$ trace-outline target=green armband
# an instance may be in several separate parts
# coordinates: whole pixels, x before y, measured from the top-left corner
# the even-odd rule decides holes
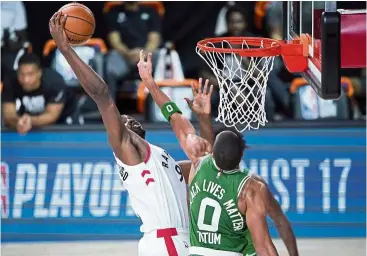
[[[166,119],[169,123],[170,122],[170,118],[174,113],[178,113],[183,114],[174,102],[167,102],[162,106],[161,111],[163,115]]]

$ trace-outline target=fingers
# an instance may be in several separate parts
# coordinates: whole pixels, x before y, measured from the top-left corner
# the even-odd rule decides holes
[[[61,13],[59,12],[56,13],[55,21],[55,25],[58,26],[60,25],[60,19]]]
[[[147,62],[148,64],[152,63],[152,53],[148,53]]]
[[[49,26],[51,27],[55,25],[55,20],[57,13],[58,12],[54,13],[49,22]]]
[[[65,15],[60,12],[55,12],[57,13],[54,13],[49,22],[49,27],[51,28],[55,26],[64,26],[65,23],[67,18],[67,15]]]
[[[184,98],[184,99],[187,103],[190,109],[192,109],[193,102],[189,99],[188,98]]]
[[[195,97],[197,94],[196,88],[194,83],[191,83],[191,87],[193,96]]]
[[[207,90],[209,81],[210,80],[206,79],[203,91],[203,94],[206,95],[207,94]]]
[[[209,94],[207,95],[211,96],[213,92],[214,87],[212,83],[211,87],[210,85]]]
[[[144,51],[142,49],[140,52],[140,61],[143,62],[145,61]]]
[[[208,92],[209,79],[206,79],[205,81],[204,88],[202,88],[202,83],[203,79],[201,78],[199,78],[199,83],[198,94],[203,94],[207,96],[211,96],[213,92],[213,85],[210,86],[209,90]],[[196,93],[195,94],[193,93],[195,97]]]
[[[199,78],[199,83],[198,94],[200,95],[202,92],[202,78]]]
[[[60,20],[60,24],[63,28],[64,27],[67,19],[67,15],[65,13],[63,16],[62,14],[62,19]]]

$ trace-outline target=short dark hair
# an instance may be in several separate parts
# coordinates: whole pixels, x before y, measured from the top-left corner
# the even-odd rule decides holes
[[[233,129],[223,128],[216,132],[216,136],[213,148],[213,156],[216,164],[220,169],[225,170],[232,170],[238,168],[240,162],[242,158],[244,150],[247,148],[245,140],[243,138],[242,134],[237,131]]]
[[[225,16],[226,22],[228,22],[230,17],[233,13],[241,13],[243,17],[245,22],[248,23],[248,14],[246,10],[240,6],[238,5],[232,5],[234,6],[230,6],[227,11]]]
[[[239,132],[234,128],[226,127],[224,126],[219,128],[214,131],[214,135],[216,138],[218,134],[224,131],[230,131],[236,134],[241,141],[242,141],[244,148],[245,149],[249,148],[248,147],[247,143],[246,145],[246,140],[244,139],[243,134],[242,134]]]
[[[18,66],[20,66],[24,64],[33,64],[37,66],[39,68],[41,68],[41,61],[39,57],[35,54],[31,53],[26,53],[19,59]]]

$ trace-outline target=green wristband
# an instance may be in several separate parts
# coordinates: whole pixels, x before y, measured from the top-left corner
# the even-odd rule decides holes
[[[170,122],[170,118],[174,113],[178,113],[183,114],[174,102],[167,102],[165,103],[164,103],[161,109],[161,111],[163,115],[166,119],[169,123]]]

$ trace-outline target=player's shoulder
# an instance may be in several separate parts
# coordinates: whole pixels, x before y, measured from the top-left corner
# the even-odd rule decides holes
[[[173,159],[168,152],[164,149],[156,145],[150,143],[146,141],[145,141],[148,147],[151,157],[152,158],[157,158],[161,159],[162,155]]]
[[[205,155],[201,157],[200,156],[197,166],[197,168],[195,169],[199,170],[203,168],[207,168],[209,164],[213,163],[212,162],[212,158],[213,158],[211,154],[207,154]]]
[[[151,152],[155,152],[159,153],[166,152],[164,149],[156,145],[152,144],[147,141],[146,142],[147,144],[150,149]]]
[[[242,182],[238,188],[238,198],[242,198],[242,200],[258,200],[263,197],[262,195],[264,191],[264,189],[267,189],[264,183],[261,182],[257,180],[250,176],[249,175],[245,182]]]

